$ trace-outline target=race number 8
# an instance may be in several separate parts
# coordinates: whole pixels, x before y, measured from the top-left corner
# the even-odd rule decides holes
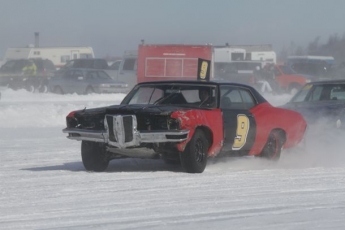
[[[238,114],[237,117],[237,126],[236,135],[234,139],[234,144],[233,142],[232,150],[239,150],[245,145],[248,134],[249,129],[250,125],[249,119],[246,115],[242,114]]]

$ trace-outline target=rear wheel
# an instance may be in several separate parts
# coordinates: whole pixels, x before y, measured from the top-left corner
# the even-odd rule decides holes
[[[107,158],[105,149],[103,144],[97,143],[98,142],[86,141],[82,141],[81,147],[81,151],[82,161],[84,166],[86,170],[90,171],[101,172],[105,170],[108,167],[109,161]]]
[[[202,173],[206,167],[207,160],[208,154],[209,142],[205,134],[202,130],[198,129],[197,129],[194,134],[192,138],[185,148],[184,152],[181,152],[180,155],[181,164],[185,171],[189,173]]]
[[[282,144],[279,132],[275,131],[272,131],[269,136],[267,141],[260,155],[260,157],[271,160],[279,160],[281,153]]]
[[[32,85],[27,85],[26,88],[27,91],[33,93],[35,91],[35,87]]]

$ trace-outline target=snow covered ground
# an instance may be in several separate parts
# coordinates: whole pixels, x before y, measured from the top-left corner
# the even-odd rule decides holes
[[[92,173],[84,171],[80,155],[80,142],[68,140],[61,131],[65,125],[65,117],[70,111],[86,107],[95,107],[119,103],[124,96],[123,94],[104,95],[71,95],[33,94],[23,91],[3,91],[0,103],[0,195],[0,229],[212,229],[263,229],[267,230],[286,229],[345,229],[345,144],[342,136],[324,136],[323,131],[309,132],[306,151],[302,152],[296,150],[285,152],[279,162],[274,163],[252,158],[235,158],[210,160],[203,174],[189,174],[182,172],[179,166],[168,166],[159,160],[149,160],[129,159],[112,161],[105,173]],[[266,95],[267,99],[274,105],[281,105],[290,99],[289,95],[274,96]]]

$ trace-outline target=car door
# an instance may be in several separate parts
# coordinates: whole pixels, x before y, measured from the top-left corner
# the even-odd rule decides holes
[[[87,84],[86,80],[84,76],[84,72],[81,70],[75,70],[71,78],[70,89],[71,89],[71,93],[76,93],[81,94],[85,93],[86,87],[87,89]]]
[[[55,80],[55,87],[61,87],[62,91],[65,93],[71,93],[72,89],[72,85],[74,70],[69,70],[65,71],[62,71],[62,73],[60,77],[58,76],[61,74],[56,75]]]
[[[253,145],[255,140],[256,128],[256,123],[252,113],[250,113],[249,109],[255,106],[256,102],[253,96],[249,90],[245,88],[235,86],[225,85],[220,87],[220,107],[222,110],[223,117],[224,137],[224,141],[223,150],[227,152],[236,152],[239,154],[246,154],[250,150]]]

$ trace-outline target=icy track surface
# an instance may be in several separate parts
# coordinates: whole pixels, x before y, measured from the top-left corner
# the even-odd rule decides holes
[[[0,104],[0,148],[1,156],[0,179],[0,229],[166,229],[247,229],[274,230],[321,229],[345,229],[345,150],[344,136],[324,136],[321,130],[310,133],[307,139],[307,148],[304,152],[294,151],[284,152],[280,161],[273,163],[253,158],[233,158],[210,160],[204,173],[200,174],[189,174],[182,172],[179,166],[168,166],[159,160],[147,160],[131,159],[112,161],[105,173],[92,173],[84,171],[80,155],[80,142],[68,140],[61,131],[65,125],[65,117],[71,110],[118,104],[124,96],[123,94],[79,96],[74,95],[33,94],[22,91],[15,92],[8,90],[3,92]],[[290,99],[290,95],[263,95],[274,105],[281,105]]]

